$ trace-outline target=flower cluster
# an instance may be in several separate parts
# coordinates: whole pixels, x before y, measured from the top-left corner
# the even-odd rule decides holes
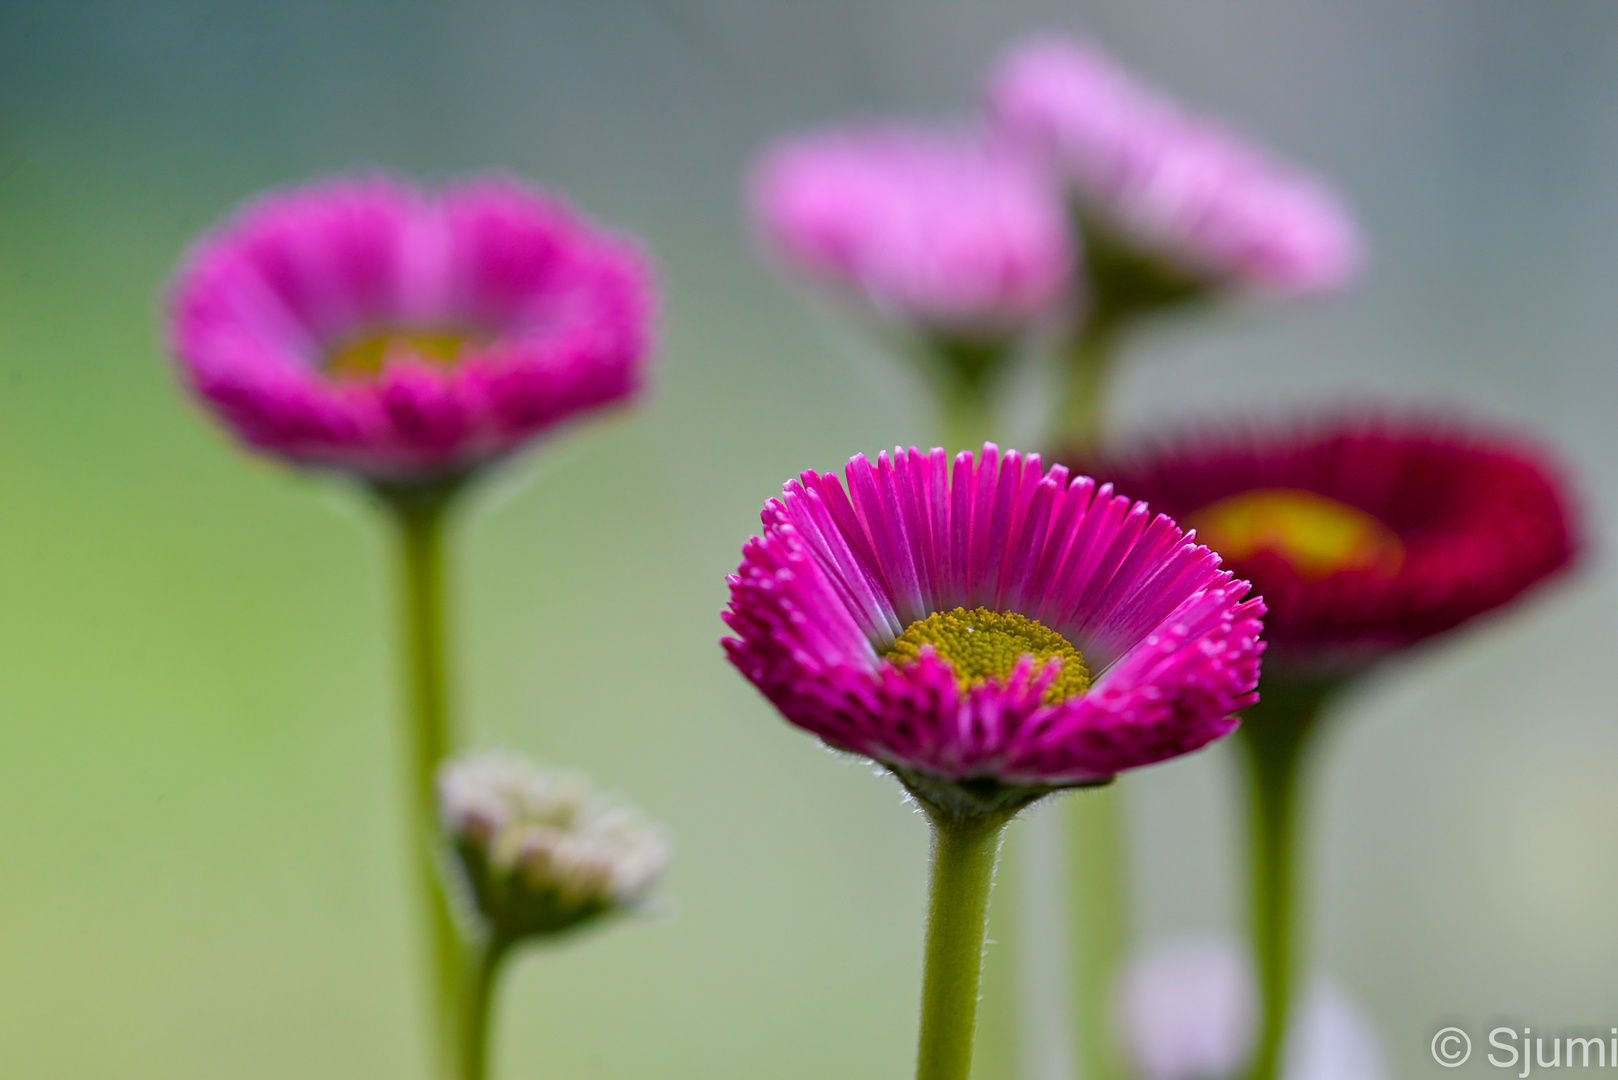
[[[798,271],[859,299],[887,324],[918,335],[939,387],[952,449],[992,435],[994,376],[1020,346],[1058,344],[1060,387],[1050,397],[1055,427],[1063,438],[1096,442],[1102,426],[1102,400],[1119,332],[1140,318],[1207,296],[1243,293],[1280,297],[1339,292],[1358,275],[1364,247],[1352,213],[1328,185],[1218,122],[1194,114],[1128,72],[1091,41],[1040,37],[1011,48],[988,76],[981,115],[943,127],[887,121],[824,129],[781,139],[759,156],[750,182],[754,226],[774,254]]]
[[[953,443],[982,451],[908,448],[850,460],[840,474],[805,471],[768,502],[729,582],[724,655],[793,726],[888,769],[925,809],[934,837],[918,1078],[967,1077],[999,831],[1033,800],[1197,750],[1237,730],[1249,755],[1255,966],[1222,946],[1135,969],[1122,1008],[1141,1075],[1156,1080],[1230,1075],[1251,1056],[1254,1080],[1276,1080],[1291,997],[1295,814],[1306,741],[1327,697],[1374,661],[1507,604],[1571,564],[1580,547],[1570,495],[1546,452],[1473,424],[1376,411],[1202,433],[1100,452],[1099,402],[1117,331],[1139,315],[1212,294],[1306,295],[1342,290],[1364,262],[1359,228],[1330,185],[1136,78],[1090,41],[1041,37],[1010,49],[990,76],[977,118],[943,128],[885,122],[826,128],[776,141],[753,166],[749,197],[758,235],[777,258],[917,338],[945,379]],[[445,642],[444,515],[465,478],[563,424],[631,401],[645,382],[655,305],[650,264],[634,242],[601,229],[560,198],[507,178],[470,179],[433,191],[380,174],[265,194],[194,245],[170,289],[169,336],[183,381],[247,445],[299,465],[343,471],[369,483],[398,526],[414,793],[440,1048],[467,1080],[482,1080],[496,971],[510,947],[646,905],[670,861],[664,833],[578,777],[497,753],[455,757]],[[1060,348],[1062,465],[960,434],[991,419],[989,374],[1027,342]],[[1352,1011],[1332,1007],[1309,1056],[1293,1056],[1293,1076],[1315,1076],[1329,1058],[1379,1076],[1380,1057]]]
[[[1292,294],[1337,292],[1355,277],[1364,257],[1360,232],[1342,200],[1328,185],[1218,122],[1193,115],[1160,91],[1139,81],[1091,41],[1040,37],[1009,50],[988,80],[986,118],[978,128],[941,129],[887,122],[813,132],[782,140],[759,158],[752,180],[753,216],[770,247],[803,270],[850,289],[895,320],[958,332],[1022,331],[1085,283],[1071,268],[1080,249],[1088,248],[1090,271],[1105,273],[1116,250],[1185,285]],[[1076,208],[1084,233],[1069,235],[1066,201]]]

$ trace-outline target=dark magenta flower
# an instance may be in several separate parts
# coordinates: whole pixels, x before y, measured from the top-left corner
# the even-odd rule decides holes
[[[1248,768],[1249,862],[1253,938],[1263,999],[1263,1022],[1251,1075],[1257,1080],[1278,1076],[1293,994],[1296,867],[1303,836],[1295,822],[1303,793],[1299,778],[1315,732],[1340,687],[1379,658],[1503,606],[1570,564],[1578,549],[1571,501],[1548,455],[1520,440],[1467,423],[1363,412],[1281,426],[1253,425],[1197,432],[1106,457],[1069,456],[1129,493],[1168,510],[1263,590],[1269,612],[1262,698],[1245,711],[1238,739]]]
[[[723,641],[730,659],[789,720],[837,748],[865,755],[895,770],[908,785],[1031,789],[1101,783],[1116,773],[1197,749],[1234,728],[1233,714],[1252,701],[1260,666],[1260,602],[1171,520],[1059,466],[1043,471],[1039,458],[986,445],[978,462],[964,451],[951,464],[942,449],[854,457],[845,470],[847,490],[834,475],[806,472],[763,508],[764,535],[747,542],[724,618],[736,636]]]
[[[652,339],[653,289],[648,264],[634,244],[599,230],[557,198],[506,179],[472,180],[429,194],[393,178],[342,179],[262,196],[197,245],[176,278],[171,303],[171,343],[187,382],[236,434],[255,448],[303,463],[336,467],[392,483],[463,473],[579,415],[625,401],[639,389]]]
[[[1376,657],[1459,625],[1509,602],[1570,563],[1578,548],[1571,500],[1549,455],[1525,442],[1469,424],[1418,417],[1395,418],[1369,413],[1275,427],[1252,426],[1194,433],[1102,459],[1073,458],[1133,497],[1145,499],[1186,525],[1261,591],[1269,610],[1265,632],[1270,673],[1326,677],[1352,672]]]

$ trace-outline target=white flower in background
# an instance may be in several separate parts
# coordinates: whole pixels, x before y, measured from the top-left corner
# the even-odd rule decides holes
[[[1167,940],[1142,953],[1124,972],[1119,994],[1119,1017],[1126,1054],[1143,1080],[1231,1080],[1244,1074],[1254,1052],[1258,1025],[1258,991],[1251,960],[1243,947],[1227,938],[1191,937]],[[1283,1076],[1288,1080],[1387,1080],[1389,1074],[1381,1047],[1370,1021],[1340,986],[1322,973],[1314,978],[1284,1047]]]
[[[1316,975],[1302,1004],[1302,1014],[1284,1049],[1282,1073],[1286,1080],[1387,1080],[1391,1076],[1380,1042],[1368,1017],[1337,983],[1322,973]]]
[[[1238,1075],[1250,1059],[1256,1034],[1258,995],[1251,964],[1246,955],[1235,943],[1219,937],[1174,939],[1156,945],[1129,965],[1124,975],[1119,1009],[1126,1048],[1143,1080],[1221,1080]]]
[[[640,906],[647,900],[669,861],[670,848],[664,834],[632,808],[598,795],[583,776],[540,768],[520,758],[502,753],[481,753],[448,761],[437,773],[441,822],[459,858],[468,891],[492,933],[509,941],[566,930],[599,915]]]

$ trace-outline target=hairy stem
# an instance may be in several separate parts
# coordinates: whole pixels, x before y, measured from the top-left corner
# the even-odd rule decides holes
[[[990,892],[1003,829],[1009,815],[960,820],[934,813],[926,951],[917,1072],[917,1080],[965,1080],[969,1077]]]
[[[985,946],[979,984],[979,1001],[974,1039],[972,1075],[979,1080],[994,1078],[1009,1080],[1021,1075],[1028,1059],[1027,1028],[1023,1022],[1025,950],[1029,945],[1025,915],[1020,903],[1028,887],[1026,868],[1021,861],[1027,836],[1008,826],[1003,833],[995,872],[994,897],[986,922]]]

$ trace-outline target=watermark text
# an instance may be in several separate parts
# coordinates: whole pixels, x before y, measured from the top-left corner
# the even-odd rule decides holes
[[[1496,1026],[1487,1033],[1488,1052],[1485,1056],[1488,1063],[1495,1068],[1514,1071],[1519,1080],[1526,1080],[1536,1069],[1583,1068],[1603,1068],[1618,1069],[1618,1027],[1612,1027],[1609,1034],[1539,1035],[1529,1027]],[[1432,1038],[1430,1048],[1434,1061],[1447,1068],[1455,1068],[1466,1063],[1472,1056],[1472,1039],[1461,1027],[1449,1026],[1437,1031]]]

